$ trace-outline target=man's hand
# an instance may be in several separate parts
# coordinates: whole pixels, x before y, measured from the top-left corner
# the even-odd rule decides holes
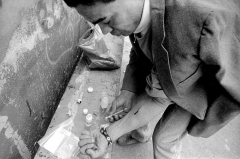
[[[115,115],[114,116],[109,118],[109,122],[111,122],[111,123],[120,119],[124,116],[126,115],[126,113],[130,111],[132,107],[134,96],[135,98],[135,93],[125,90],[122,90],[120,95],[115,98],[112,103],[111,107],[108,107],[106,111],[110,115],[111,115],[120,110],[121,109],[117,109],[119,108],[124,109],[124,112],[119,114]]]
[[[94,159],[103,156],[107,148],[108,144],[108,143],[105,137],[101,134],[99,129],[95,129],[95,130],[90,133],[90,132],[85,130],[85,131],[82,132],[80,138],[79,136],[80,142],[79,140],[80,153],[85,155],[86,154],[90,156],[90,157]]]

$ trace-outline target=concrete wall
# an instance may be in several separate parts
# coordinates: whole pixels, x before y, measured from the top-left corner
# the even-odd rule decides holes
[[[33,158],[37,150],[38,146],[37,142],[44,134],[47,128],[65,89],[75,67],[81,55],[81,53],[77,46],[78,39],[87,28],[85,21],[77,13],[74,9],[68,8],[62,0],[0,0],[0,159],[26,159]]]

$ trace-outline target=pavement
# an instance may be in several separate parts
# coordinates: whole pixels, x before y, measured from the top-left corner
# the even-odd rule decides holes
[[[218,132],[209,138],[197,138],[187,135],[183,140],[183,149],[181,153],[181,159],[240,159],[240,114]],[[146,143],[137,144],[129,146],[119,146],[116,144],[113,145],[112,154],[112,159],[153,159],[152,139]],[[124,74],[126,66],[129,60],[129,53],[131,48],[131,44],[128,38],[125,36],[121,71],[121,80]]]

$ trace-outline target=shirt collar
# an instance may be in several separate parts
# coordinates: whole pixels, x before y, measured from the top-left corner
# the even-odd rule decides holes
[[[145,0],[142,14],[141,20],[138,26],[134,32],[135,34],[138,33],[142,32],[147,29],[147,27],[149,24],[151,20],[150,7],[150,0]]]

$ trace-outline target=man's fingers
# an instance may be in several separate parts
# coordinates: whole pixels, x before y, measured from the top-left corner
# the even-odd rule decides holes
[[[113,123],[115,121],[113,117],[111,117],[107,119],[110,121],[108,122]]]
[[[81,154],[77,156],[80,157],[82,159],[90,159],[92,158],[88,155],[86,154],[78,153]]]
[[[127,113],[120,113],[122,114],[111,116],[113,117],[109,117],[108,120],[111,124],[112,123],[119,120],[124,117]]]
[[[84,139],[79,141],[78,144],[81,148],[82,147],[85,145],[94,143],[96,141],[92,138],[87,138],[89,139]]]
[[[91,149],[95,147],[95,145],[93,144],[88,144],[80,148],[80,153],[82,154],[86,154],[86,150],[89,149]]]
[[[101,152],[99,149],[95,150],[91,149],[87,149],[86,151],[86,155],[87,153],[90,157],[91,155],[91,158],[97,158],[103,155],[104,153],[105,152]]]
[[[79,140],[88,139],[93,138],[89,135],[81,135],[79,138]]]
[[[120,114],[119,117],[120,119],[126,115]]]
[[[125,107],[123,111],[124,113],[128,113],[129,112],[131,108],[129,107],[130,108]]]
[[[85,130],[84,129],[81,133],[81,135],[91,135],[91,133],[89,131]]]
[[[113,117],[115,120],[116,121],[120,120],[119,119],[119,115],[114,115]]]
[[[96,156],[96,151],[98,150],[88,149],[86,150],[86,154],[90,156],[91,158],[95,158],[93,157]]]
[[[112,123],[120,119],[117,117],[113,116],[109,118],[108,119],[110,123]]]

